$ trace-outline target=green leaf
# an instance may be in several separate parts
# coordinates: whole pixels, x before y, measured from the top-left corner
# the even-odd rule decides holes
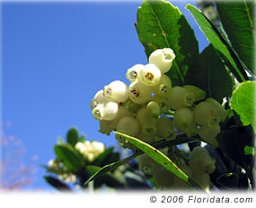
[[[250,124],[253,126],[254,130],[256,130],[255,113],[255,98],[256,82],[254,81],[248,81],[240,84],[233,93],[231,99],[231,107],[239,116],[241,121],[245,126]]]
[[[233,88],[233,84],[232,80],[220,58],[216,53],[215,49],[211,45],[204,49],[204,50],[199,56],[196,62],[189,70],[186,76],[185,81],[186,84],[194,85],[206,91],[207,97],[211,97],[217,100],[222,104],[222,98],[227,96],[231,96]]]
[[[143,45],[148,56],[155,50],[159,48],[172,48],[176,55],[176,59],[175,59],[171,69],[167,75],[171,78],[173,85],[182,85],[188,68],[198,54],[198,44],[193,31],[187,22],[185,18],[177,7],[173,6],[170,2],[163,0],[153,1],[155,0],[145,0],[139,8],[137,14],[137,20],[136,27],[139,39]]]
[[[69,130],[66,136],[67,140],[67,141],[70,145],[75,146],[75,145],[79,140],[79,134],[76,128],[73,128],[69,129]]]
[[[227,59],[228,63],[226,64],[233,66],[229,68],[234,75],[239,81],[244,81],[248,79],[248,77],[244,69],[239,60],[236,56],[233,51],[229,46],[229,45],[221,35],[215,27],[203,14],[201,11],[194,6],[190,4],[187,4],[186,8],[188,9],[193,16],[200,27],[200,28],[204,33],[208,40],[218,52],[220,52],[225,58],[225,62]]]
[[[55,188],[60,191],[71,191],[70,187],[68,186],[64,183],[58,179],[54,177],[50,176],[44,176],[44,178],[48,184],[49,184]]]
[[[129,136],[125,134],[118,132],[114,132],[118,135],[123,137],[129,142],[138,148],[145,153],[159,164],[175,175],[180,179],[183,181],[188,183],[188,176],[180,169],[174,164],[172,160],[168,158],[165,154],[160,151],[147,143],[144,142],[134,137]]]
[[[86,185],[91,181],[103,175],[107,172],[115,169],[118,167],[127,163],[131,160],[144,153],[142,152],[144,151],[136,150],[135,153],[128,157],[122,160],[117,161],[110,164],[106,165],[100,169],[87,180],[84,184],[85,185]],[[178,135],[175,140],[168,140],[170,141],[165,140],[165,139],[155,143],[153,146],[157,148],[161,148],[168,147],[168,146],[181,144],[193,141],[196,139],[184,137],[184,135]]]
[[[59,145],[55,145],[54,148],[55,153],[58,159],[63,162],[63,163],[68,170],[72,172],[77,172],[82,168],[83,164],[83,160],[81,156],[77,153],[71,145],[67,144],[61,144]]]
[[[224,29],[228,36],[228,38],[239,57],[244,63],[251,72],[254,72],[253,68],[254,60],[254,56],[255,34],[253,18],[253,10],[254,4],[251,0],[250,2],[245,0],[241,1],[234,2],[232,1],[230,2],[222,0],[217,2],[216,2],[218,13]]]

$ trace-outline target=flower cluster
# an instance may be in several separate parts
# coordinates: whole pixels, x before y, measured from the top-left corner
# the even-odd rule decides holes
[[[136,137],[148,143],[153,143],[163,138],[174,139],[177,132],[183,132],[189,137],[197,134],[205,141],[215,146],[217,145],[215,138],[220,130],[219,123],[225,119],[226,115],[225,109],[217,101],[212,98],[205,99],[206,95],[205,91],[195,86],[190,85],[178,86],[172,87],[172,80],[165,74],[170,70],[176,56],[171,48],[156,49],[149,57],[149,63],[145,65],[141,64],[137,64],[128,69],[126,73],[126,77],[130,82],[129,86],[124,82],[117,80],[112,82],[96,93],[91,103],[91,107],[94,118],[100,121],[100,132],[108,135],[114,130]],[[123,147],[133,148],[120,136],[115,136]],[[174,114],[173,118],[169,114]]]
[[[103,143],[95,141],[83,141],[85,142],[80,142],[76,143],[75,148],[84,158],[90,162],[93,162],[99,155],[105,151],[105,147]]]
[[[57,160],[51,159],[53,160],[49,160],[48,163],[47,167],[49,172],[55,173],[57,174],[59,179],[67,183],[73,183],[77,180],[75,175],[69,172],[62,162],[61,162]]]

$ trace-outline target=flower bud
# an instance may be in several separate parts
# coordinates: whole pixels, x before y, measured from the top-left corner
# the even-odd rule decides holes
[[[155,134],[156,132],[156,125],[157,119],[153,117],[152,113],[148,112],[149,111],[145,108],[147,107],[142,107],[137,113],[136,118],[138,121],[142,129],[142,133],[146,136]]]
[[[151,101],[147,104],[146,108],[151,114],[152,112],[153,117],[157,117],[156,118],[160,115],[160,109],[161,111],[159,104],[157,102]]]
[[[140,170],[144,173],[148,175],[151,175],[152,173],[152,164],[156,162],[148,156],[149,155],[144,154],[137,157],[137,158]]]
[[[191,177],[195,183],[196,183],[207,193],[209,193],[211,181],[210,178],[208,174],[196,175],[192,174]]]
[[[216,137],[220,132],[220,126],[217,124],[209,126],[202,126],[198,129],[198,133],[202,140],[209,144],[210,144],[214,147],[217,147],[218,145],[216,138]]]
[[[190,127],[194,122],[194,118],[193,113],[190,109],[186,107],[182,107],[175,111],[174,118],[174,123],[177,129],[181,130],[182,131]]]
[[[138,133],[140,129],[140,127],[138,121],[133,117],[125,117],[121,118],[117,126],[117,131],[121,132],[122,133],[127,134],[127,135],[135,137]],[[130,143],[126,140],[126,138],[120,135],[116,134],[115,136],[116,140],[120,142],[120,145],[124,148],[128,148],[132,150],[136,148]]]
[[[143,85],[150,86],[154,86],[158,84],[161,78],[161,72],[155,65],[151,64],[146,64],[143,69],[140,70],[139,75],[139,80]]]
[[[174,58],[175,60],[175,55],[172,49],[168,48],[163,48],[165,49],[158,49],[151,53],[149,57],[149,62],[150,64],[154,64],[160,69],[162,73],[165,73],[169,71],[172,65]]]
[[[111,121],[101,120],[99,122],[100,126],[100,128],[99,132],[103,134],[110,135],[110,134],[114,129],[111,124]]]
[[[187,107],[192,106],[195,100],[195,98],[194,94],[188,91],[184,88],[177,86],[171,89],[173,90],[170,92],[169,99],[168,101],[171,108],[171,109],[176,110],[182,107]]]
[[[212,105],[216,108],[217,114],[217,115],[223,123],[223,121],[224,121],[227,115],[227,112],[223,106],[216,100],[212,98],[208,98],[204,101],[210,103]]]
[[[150,100],[158,103],[160,107],[160,113],[164,113],[168,112],[168,111],[170,108],[169,103],[167,98],[165,98],[157,96],[152,96]]]
[[[129,116],[121,118],[119,122],[118,121],[117,130],[118,131],[122,133],[126,134],[130,136],[136,136],[138,133],[140,129],[139,123],[138,122],[134,117]]]
[[[207,102],[201,102],[197,105],[196,105],[193,112],[194,112],[194,119],[197,124],[205,126],[209,126],[217,124],[220,122],[220,118],[217,114],[217,111],[215,107],[209,103]]]
[[[170,93],[172,88],[172,84],[170,78],[164,74],[162,74],[159,84],[157,84],[157,85],[153,87],[153,92],[158,96],[167,98],[168,97]]]
[[[159,118],[158,117],[156,126],[157,128],[157,135],[162,138],[167,138],[165,139],[171,140],[175,139],[176,135],[174,129],[173,123],[169,118],[165,117],[161,118]]]
[[[200,146],[196,147],[195,147],[191,153],[189,165],[190,165],[191,169],[193,175],[197,175],[210,174],[214,172],[215,170],[215,160],[211,157],[206,149]]]
[[[206,92],[198,87],[191,85],[185,85],[182,87],[191,93],[193,93],[195,98],[195,101],[199,101],[204,99],[206,95]]]

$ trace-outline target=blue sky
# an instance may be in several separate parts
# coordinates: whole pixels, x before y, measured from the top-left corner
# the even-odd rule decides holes
[[[4,122],[11,121],[13,126],[4,130],[7,135],[14,135],[21,139],[27,150],[27,156],[38,155],[38,164],[45,164],[54,156],[52,147],[56,143],[59,136],[65,137],[67,129],[74,126],[90,140],[97,139],[108,145],[115,145],[114,137],[108,137],[98,133],[98,122],[92,118],[89,104],[91,99],[97,91],[110,82],[117,79],[125,81],[125,73],[128,68],[137,63],[146,63],[146,58],[143,47],[138,40],[134,24],[136,20],[136,11],[141,2],[134,3],[47,3],[6,3],[2,5],[2,108],[3,112],[2,118]],[[190,15],[184,8],[185,2],[180,3],[174,2],[185,15],[195,30],[201,49],[207,45],[207,41],[199,30]],[[49,189],[42,178],[45,172],[42,168],[38,166],[37,179],[31,188]]]

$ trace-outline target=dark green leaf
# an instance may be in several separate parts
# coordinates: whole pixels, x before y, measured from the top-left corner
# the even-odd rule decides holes
[[[71,191],[70,187],[58,179],[54,177],[50,176],[44,176],[44,178],[46,181],[48,183],[55,188],[60,191]]]
[[[79,142],[83,142],[87,139],[86,138],[83,134],[81,137],[80,135]]]
[[[198,54],[198,44],[193,31],[190,27],[185,18],[177,7],[173,6],[170,2],[163,0],[156,1],[152,0],[144,0],[141,6],[138,10],[136,27],[138,34],[139,39],[145,48],[145,51],[148,57],[154,50],[160,48],[172,48],[176,54],[176,58],[171,69],[168,73],[168,76],[171,78],[173,85],[182,85],[188,68]]]
[[[233,126],[226,130],[222,130],[220,134],[217,136],[217,140],[221,149],[235,162],[239,165],[246,170],[251,169],[251,168],[253,164],[253,155],[249,154],[246,154],[245,149],[247,147],[254,147],[255,143],[255,135],[253,130],[251,126]]]
[[[236,188],[238,186],[239,180],[238,176],[235,174],[231,173],[227,173],[223,175],[218,177],[216,180],[216,182],[222,186],[222,187],[231,188]]]
[[[95,180],[94,185],[97,187],[99,187],[105,184],[110,187],[117,188],[125,187],[124,186],[124,184],[119,181],[117,177],[111,173],[107,173],[103,175],[102,175]],[[96,173],[96,172],[100,170],[100,167],[98,166],[88,165],[90,166],[86,166],[86,170],[89,177]]]
[[[85,186],[91,181],[105,174],[106,174],[106,172],[116,169],[118,167],[127,163],[131,160],[135,158],[142,153],[140,152],[136,153],[135,153],[127,158],[124,159],[116,162],[114,162],[110,164],[106,165],[93,174],[84,184]]]
[[[99,155],[93,163],[95,165],[99,166],[103,166],[116,161],[119,159],[119,154],[117,154],[113,152],[114,148],[112,147],[113,148],[109,148],[104,151],[104,152]]]
[[[83,164],[83,160],[81,156],[77,153],[71,145],[67,144],[61,144],[59,145],[55,145],[54,150],[56,155],[58,159],[58,160],[62,161],[65,166],[69,171],[73,172],[77,172],[82,168]]]
[[[204,16],[202,12],[194,6],[190,4],[187,4],[186,8],[190,11],[193,16],[200,27],[201,31],[202,30],[209,41],[217,51],[221,53],[225,58],[225,62],[227,60],[232,67],[230,67],[230,69],[236,78],[240,81],[244,81],[248,79],[248,77],[244,69],[236,55],[234,53],[232,49],[229,45],[220,34],[213,24]]]
[[[139,189],[149,189],[149,184],[148,186],[146,178],[144,178],[138,175],[139,174],[134,172],[128,171],[126,171],[124,175],[125,177],[126,182],[128,187],[131,188],[138,190]]]
[[[231,108],[238,114],[243,125],[250,125],[250,123],[253,127],[255,131],[256,130],[255,113],[255,98],[256,82],[254,81],[248,81],[240,84],[234,92],[233,92],[231,100]]]
[[[75,145],[79,140],[79,134],[77,130],[78,129],[73,128],[69,129],[69,130],[66,137],[67,139],[67,141],[70,145],[75,146]]]
[[[185,81],[186,84],[194,85],[206,91],[208,97],[212,97],[222,103],[222,98],[227,96],[231,96],[233,88],[233,84],[232,80],[225,67],[221,60],[216,53],[215,49],[211,45],[204,49],[204,50],[199,56],[196,63],[190,68],[186,76]]]
[[[253,10],[254,4],[251,0],[250,2],[245,0],[236,2],[232,1],[231,2],[222,0],[217,2],[216,2],[218,13],[225,31],[227,34],[232,46],[235,50],[239,57],[245,64],[250,71],[253,72],[254,56],[254,50],[255,40]]]

